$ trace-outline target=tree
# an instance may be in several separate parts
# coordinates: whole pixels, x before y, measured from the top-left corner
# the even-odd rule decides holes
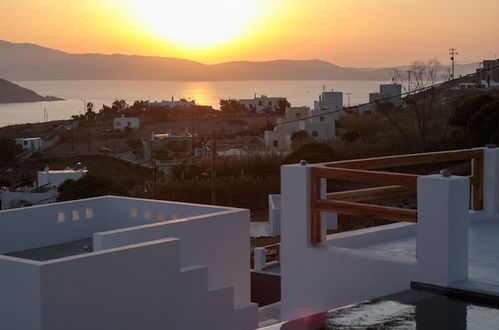
[[[280,114],[284,114],[286,109],[287,108],[291,106],[291,105],[286,98],[285,98],[278,100],[278,106],[276,110],[277,113]]]
[[[450,118],[451,125],[452,124],[463,128],[467,128],[469,119],[476,113],[484,106],[496,100],[492,95],[484,94],[465,99],[455,110],[452,114]]]
[[[129,138],[131,139],[127,139],[125,142],[130,149],[132,149],[132,152],[136,154],[141,153],[142,153],[143,149],[143,144],[141,139],[137,138]]]
[[[9,138],[3,137],[0,136],[0,164],[6,164],[10,163],[15,160],[16,156],[22,152],[22,148],[20,145],[16,144],[14,140]]]
[[[92,110],[94,109],[94,105],[92,102],[88,102],[86,105],[86,109],[85,118],[88,120],[95,120],[96,118],[96,113]]]
[[[434,59],[426,61],[417,60],[412,63],[408,70],[404,71],[396,69],[394,71],[395,76],[394,80],[402,85],[403,92],[408,94],[405,98],[406,106],[406,110],[409,114],[418,132],[419,144],[423,150],[431,150],[440,145],[443,139],[447,136],[450,116],[450,110],[443,104],[440,90],[433,87],[436,83],[445,79],[447,75],[438,60]],[[409,135],[411,127],[404,127],[396,120],[391,115],[391,111],[381,111],[401,134],[404,139],[409,143]]]
[[[234,99],[220,99],[220,110],[224,113],[228,114],[232,114],[243,113],[247,111],[247,108],[242,104],[238,101]]]
[[[59,201],[64,201],[80,199],[100,196],[112,194],[119,195],[124,195],[126,192],[126,187],[119,185],[113,178],[106,176],[100,176],[91,174],[87,174],[78,180],[67,180],[58,187],[59,195],[57,199]]]
[[[291,149],[294,150],[298,149],[300,146],[309,142],[313,142],[315,140],[314,139],[310,137],[306,131],[302,130],[298,131],[292,133],[290,140],[291,138]]]
[[[311,142],[306,144],[302,145],[296,150],[286,156],[284,160],[284,164],[297,163],[301,161],[301,160],[305,160],[309,163],[317,163],[322,162],[333,161],[335,157],[335,153],[332,147],[325,143],[321,142]]]
[[[480,110],[473,115],[471,117],[469,120],[468,131],[470,135],[472,144],[474,146],[483,146],[486,144],[493,142],[499,142],[493,140],[498,138],[499,132],[499,100],[483,105]]]
[[[112,104],[112,109],[119,113],[123,112],[127,107],[128,109],[128,105],[125,100],[121,99],[120,100],[116,99]]]

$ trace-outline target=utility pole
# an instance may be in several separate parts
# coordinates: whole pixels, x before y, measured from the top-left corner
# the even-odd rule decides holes
[[[88,152],[90,155],[90,137],[89,128],[87,128],[87,142]]]
[[[408,92],[410,95],[411,91],[411,77],[412,71],[408,70],[409,71],[406,71],[408,75]]]
[[[344,93],[347,95],[348,101],[348,108],[350,108],[350,95],[353,93],[349,92],[351,93]]]
[[[450,51],[449,54],[451,56],[450,59],[452,61],[451,72],[451,80],[454,80],[455,72],[455,55],[457,55],[457,49],[453,48],[450,48],[449,51]]]
[[[212,147],[211,168],[211,204],[215,206],[216,200],[216,166],[217,146],[216,133],[212,133]]]
[[[71,131],[71,153],[74,153],[74,127],[72,124]]]
[[[153,198],[156,198],[157,183],[156,168],[156,162],[154,157],[154,153],[153,144],[154,142],[151,138],[150,147],[151,166],[152,170],[153,188]]]

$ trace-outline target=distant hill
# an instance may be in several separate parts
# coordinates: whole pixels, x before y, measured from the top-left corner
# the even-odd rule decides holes
[[[63,100],[57,97],[49,96],[43,96],[39,95],[33,91],[22,87],[8,81],[4,79],[0,79],[0,103],[5,103],[28,102],[48,101],[52,101]]]
[[[392,68],[354,68],[340,67],[322,60],[279,60],[258,62],[240,61],[209,65],[184,59],[165,57],[137,56],[115,54],[111,55],[95,54],[72,54],[31,44],[12,43],[0,40],[0,75],[10,80],[180,80],[185,81],[236,80],[388,80],[392,78]],[[472,73],[477,66],[475,63],[456,67],[456,74]]]

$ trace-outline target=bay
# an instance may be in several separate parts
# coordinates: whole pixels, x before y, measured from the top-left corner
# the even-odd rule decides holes
[[[84,81],[15,81],[18,85],[33,90],[41,95],[52,95],[66,99],[64,101],[19,103],[0,104],[0,127],[14,124],[43,122],[45,108],[49,120],[70,119],[72,115],[83,113],[85,102],[93,102],[97,111],[105,104],[110,105],[116,99],[124,99],[130,104],[137,100],[146,100],[155,101],[184,98],[194,100],[201,105],[210,105],[219,110],[219,100],[230,98],[240,99],[263,95],[286,97],[292,106],[313,106],[313,101],[318,99],[324,85],[327,90],[343,91],[344,95],[344,106],[348,105],[348,98],[346,93],[350,93],[350,104],[354,105],[368,102],[368,94],[379,90],[379,84],[386,83],[381,81],[253,81],[123,81]]]

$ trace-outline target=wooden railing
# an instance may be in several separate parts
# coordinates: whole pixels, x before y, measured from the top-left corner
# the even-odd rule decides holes
[[[472,160],[472,173],[469,177],[472,185],[471,204],[473,210],[483,210],[483,149],[468,149],[461,150],[425,153],[383,157],[341,161],[324,163],[325,167],[313,167],[311,181],[311,211],[310,236],[312,244],[317,244],[321,242],[321,229],[320,212],[325,211],[340,214],[379,218],[396,221],[417,222],[417,210],[402,208],[360,203],[362,201],[376,200],[414,195],[417,191],[417,178],[421,175],[392,172],[384,172],[375,170],[422,164],[431,164],[467,160]],[[376,184],[382,186],[329,193],[327,195],[328,199],[321,199],[321,179],[331,179],[368,184]]]
[[[266,263],[272,262],[275,261],[280,261],[280,243],[276,243],[276,244],[269,245],[262,247],[266,249],[266,256],[265,254]]]

